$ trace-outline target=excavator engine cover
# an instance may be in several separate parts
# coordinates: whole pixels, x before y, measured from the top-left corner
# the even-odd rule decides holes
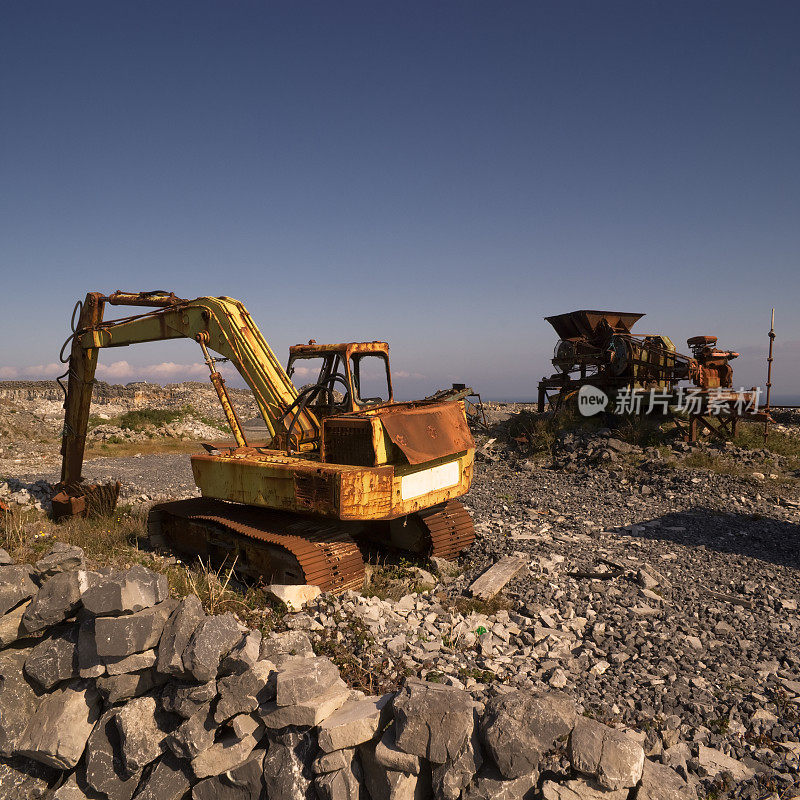
[[[381,421],[390,439],[403,453],[410,464],[419,464],[467,450],[475,446],[460,403],[445,403],[433,409],[423,407],[411,409],[403,409],[401,414],[390,411],[381,414]]]

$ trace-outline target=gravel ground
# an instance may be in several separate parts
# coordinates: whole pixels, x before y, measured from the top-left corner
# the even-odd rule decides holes
[[[411,672],[467,688],[480,699],[510,686],[564,688],[594,717],[639,730],[649,752],[697,779],[701,796],[756,798],[800,796],[800,580],[800,484],[795,473],[748,453],[727,452],[737,474],[688,468],[641,451],[589,467],[578,458],[565,469],[552,469],[545,460],[527,460],[501,449],[477,465],[474,486],[465,500],[476,521],[477,541],[460,560],[457,577],[443,578],[436,589],[394,601],[355,597],[324,598],[290,623],[347,645],[378,683],[395,684]],[[113,477],[123,482],[123,500],[133,503],[195,495],[188,455],[167,454],[87,461],[85,475],[93,481]],[[506,587],[506,609],[454,610],[469,583],[500,557],[523,554],[529,566]],[[744,772],[734,781],[709,766],[706,746],[735,759]],[[24,474],[20,463],[2,473],[26,481],[57,477],[56,469]],[[362,623],[350,631],[352,618]]]

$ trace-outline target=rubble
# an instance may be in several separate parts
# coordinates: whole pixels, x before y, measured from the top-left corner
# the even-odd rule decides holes
[[[192,625],[176,624],[195,603],[163,600],[137,611],[117,590],[96,592],[96,582],[66,580],[85,571],[60,572],[48,580],[86,587],[69,605],[83,607],[79,621],[45,627],[40,641],[0,651],[0,743],[5,754],[34,759],[64,773],[62,784],[53,796],[71,800],[99,793],[107,800],[179,800],[190,788],[194,798],[300,798],[316,795],[325,799],[414,797],[420,800],[523,796],[533,790],[541,764],[571,741],[569,773],[554,783],[553,796],[567,796],[593,776],[612,798],[619,787],[638,788],[645,756],[640,744],[607,726],[578,717],[573,702],[563,695],[517,690],[496,695],[483,706],[464,689],[411,678],[395,693],[366,697],[347,687],[331,659],[307,654],[309,638],[296,631],[263,638],[248,633],[231,615],[203,617],[189,636],[199,614],[190,614]],[[87,653],[97,652],[109,674],[79,679],[81,640]],[[114,587],[139,586],[134,594],[141,600],[143,585],[156,585],[138,568],[114,575]],[[682,796],[684,779],[669,767],[670,776],[664,780]],[[188,681],[171,673],[177,663],[188,665]],[[705,751],[700,755],[705,765],[712,763]],[[168,654],[161,659],[159,638]]]
[[[79,680],[70,683],[45,696],[37,706],[16,746],[17,753],[58,769],[70,769],[75,767],[83,754],[88,739],[100,715],[100,695],[89,682]]]
[[[618,732],[639,730],[645,755],[641,778],[629,797],[687,798],[715,791],[745,799],[768,796],[768,786],[790,798],[800,767],[800,729],[794,715],[800,695],[795,537],[800,499],[789,463],[767,451],[679,444],[656,454],[647,448],[613,449],[617,432],[598,430],[577,445],[566,468],[554,468],[550,456],[534,457],[500,438],[490,447],[494,459],[482,463],[468,502],[478,527],[478,539],[466,558],[453,565],[429,566],[436,585],[396,601],[372,597],[321,595],[284,620],[291,630],[246,640],[240,625],[230,650],[221,656],[213,679],[199,684],[183,668],[183,652],[195,628],[160,663],[144,666],[167,650],[167,622],[159,644],[143,654],[116,658],[92,656],[94,617],[79,605],[61,626],[78,625],[79,674],[99,686],[105,706],[149,693],[180,721],[218,698],[217,682],[264,658],[278,670],[292,658],[317,652],[358,665],[347,680],[370,674],[369,695],[394,694],[408,674],[469,694],[480,728],[493,698],[514,689],[538,697],[560,687],[584,714]],[[367,783],[365,760],[387,772],[378,784],[470,797],[511,796],[533,773],[512,780],[502,776],[483,742],[477,744],[483,765],[469,764],[469,747],[441,766],[399,749],[394,741],[394,720],[375,740],[328,754],[334,758],[312,766],[323,754],[316,748],[306,778],[310,792],[321,794]],[[0,618],[0,746],[8,728],[11,754],[21,731],[14,719],[32,715],[45,690],[24,672],[25,659],[52,629],[48,626],[32,635],[19,627],[32,593]],[[535,778],[550,794],[600,791],[598,778],[571,766],[567,736],[539,762],[547,777]],[[171,457],[130,460],[129,497],[159,496],[162,486],[136,476],[156,467],[170,497],[193,492],[193,482]],[[470,584],[499,560],[524,552],[531,567],[511,580],[491,602],[465,599]],[[745,467],[744,474],[689,467],[690,460],[718,458]],[[87,462],[93,481],[116,471],[123,461]],[[203,779],[212,790],[235,790],[225,775]],[[152,762],[153,774],[165,774],[169,751]],[[332,711],[320,716],[307,700],[306,718],[323,724]],[[32,486],[39,476],[21,466],[19,483]],[[254,759],[278,729],[267,729],[251,755]],[[19,716],[5,711],[4,693],[21,709]],[[700,750],[701,746],[734,760],[725,768],[717,755]],[[342,708],[358,698],[342,690]],[[302,730],[315,745],[319,730]],[[34,595],[40,575],[31,567]],[[417,774],[417,782],[400,780],[404,774]],[[189,786],[200,784],[189,768]],[[606,799],[623,789],[604,789]],[[0,794],[9,785],[0,773]]]
[[[135,565],[126,571],[113,573],[97,581],[93,587],[84,593],[82,600],[83,607],[89,612],[97,616],[114,616],[130,614],[143,611],[165,601],[169,595],[167,580],[165,576],[153,572],[139,565]]]
[[[28,565],[11,565],[0,567],[0,614],[5,614],[20,603],[34,596],[37,591],[36,584],[32,581],[33,569]]]

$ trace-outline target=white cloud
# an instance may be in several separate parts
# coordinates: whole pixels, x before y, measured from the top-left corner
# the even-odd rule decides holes
[[[18,374],[28,378],[41,379],[53,379],[62,374],[66,371],[66,365],[52,362],[44,365],[33,365],[24,367],[18,370]]]
[[[393,371],[392,375],[394,377],[406,379],[424,379],[427,377],[425,375],[417,372],[411,372],[399,370],[397,371]]]
[[[99,363],[96,372],[97,376],[106,380],[124,380],[129,378],[134,374],[134,369],[125,359],[107,364]]]
[[[207,377],[209,373],[207,365],[203,363],[193,363],[183,364],[170,361],[147,365],[135,366],[124,360],[120,360],[107,364],[99,363],[97,369],[97,377],[103,380],[110,381],[126,382],[138,380],[143,380],[155,382],[176,382],[184,380],[203,378]],[[222,364],[217,367],[220,373],[227,377],[239,376],[234,367],[226,364]]]
[[[162,363],[151,365],[142,369],[147,371],[147,374],[165,378],[172,378],[179,375],[200,376],[205,376],[209,374],[207,365],[201,363],[185,364],[181,364],[173,362],[162,362]]]
[[[209,371],[206,364],[198,362],[185,364],[168,361],[146,365],[133,365],[125,359],[106,363],[99,361],[95,375],[100,380],[123,383],[140,380],[159,383],[179,382],[185,380],[201,380],[208,377]],[[32,365],[19,367],[7,366],[0,366],[0,380],[29,379],[53,379],[63,374],[66,370],[66,365],[55,363]],[[223,363],[217,365],[218,371],[226,378],[242,379],[231,364]]]

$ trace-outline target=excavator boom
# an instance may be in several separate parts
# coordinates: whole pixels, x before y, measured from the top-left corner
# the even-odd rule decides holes
[[[62,483],[67,485],[79,483],[87,430],[92,388],[100,349],[179,338],[193,339],[201,345],[208,359],[208,348],[230,360],[252,391],[268,429],[273,436],[282,431],[282,419],[297,397],[296,389],[244,306],[231,298],[202,297],[194,300],[185,300],[163,293],[133,293],[116,292],[107,297],[97,293],[86,294],[72,338],[65,406],[65,425],[62,449]],[[299,448],[309,447],[319,439],[320,424],[312,412],[306,409],[298,417],[293,428]],[[240,445],[245,442],[220,376],[211,366],[212,379],[235,437]],[[105,304],[155,307],[153,311],[117,320],[103,320]]]

